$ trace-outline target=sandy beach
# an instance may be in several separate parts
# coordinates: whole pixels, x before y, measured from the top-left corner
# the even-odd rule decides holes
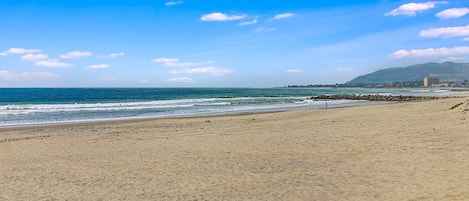
[[[469,96],[422,102],[410,102],[342,108],[206,117],[144,120],[137,121],[0,129],[0,200],[469,200]]]

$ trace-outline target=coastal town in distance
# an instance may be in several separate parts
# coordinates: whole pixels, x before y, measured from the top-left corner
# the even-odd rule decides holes
[[[469,82],[467,79],[462,82],[458,82],[441,80],[439,78],[427,77],[420,81],[415,81],[397,82],[386,84],[321,84],[299,85],[287,85],[286,88],[321,88],[325,87],[340,88],[347,88],[351,87],[364,88],[441,88],[455,90],[469,90]]]
[[[332,87],[342,87],[346,88],[351,87],[374,88],[437,88],[455,90],[469,90],[469,63],[461,63],[445,62],[443,63],[430,63],[420,64],[404,67],[400,67],[384,69],[368,74],[360,76],[348,82],[340,84],[330,84],[326,85],[322,84],[298,85],[286,85],[286,88],[309,88]]]

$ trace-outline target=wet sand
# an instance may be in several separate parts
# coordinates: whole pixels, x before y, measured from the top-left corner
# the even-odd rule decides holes
[[[225,116],[165,119],[4,129],[0,129],[0,200],[469,200],[469,96],[423,102],[412,102],[342,108]]]

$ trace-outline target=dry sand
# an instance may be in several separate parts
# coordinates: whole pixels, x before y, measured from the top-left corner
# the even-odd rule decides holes
[[[0,129],[0,200],[469,200],[469,96],[456,98],[425,102],[402,103],[322,110],[313,110],[247,115],[153,120],[9,129]],[[459,103],[464,103],[454,109],[449,109]]]

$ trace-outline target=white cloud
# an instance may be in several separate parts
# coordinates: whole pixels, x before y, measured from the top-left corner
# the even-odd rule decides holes
[[[469,46],[462,46],[460,47],[448,48],[444,47],[440,48],[415,49],[411,50],[399,50],[390,55],[391,58],[400,59],[398,58],[413,57],[425,57],[444,56],[448,56],[465,55],[469,55]]]
[[[187,77],[178,77],[176,78],[170,78],[165,80],[165,82],[176,83],[192,83],[196,81],[191,78]]]
[[[296,15],[292,13],[282,13],[284,14],[279,14],[273,17],[272,19],[277,20],[287,18],[293,17]]]
[[[70,52],[66,54],[60,56],[61,58],[66,59],[75,59],[79,58],[84,57],[92,56],[92,53],[87,51],[88,52],[77,51],[74,51]]]
[[[51,80],[55,79],[59,77],[59,75],[47,72],[26,72],[16,73],[8,71],[2,70],[4,71],[0,71],[0,79],[9,81],[20,80]]]
[[[238,26],[245,26],[255,24],[259,21],[256,19],[255,19],[251,21],[247,21],[239,23]]]
[[[94,69],[104,69],[109,67],[111,65],[109,64],[96,64],[98,65],[93,65],[87,66],[87,68]]]
[[[72,65],[66,63],[60,62],[60,61],[56,59],[51,59],[53,60],[39,61],[35,62],[35,65],[45,67],[57,68],[64,67],[68,67]]]
[[[169,1],[171,2],[167,2],[166,1],[165,6],[171,6],[180,5],[184,3],[184,1]]]
[[[442,19],[460,18],[461,17],[465,15],[469,14],[469,8],[452,8],[440,12],[436,14],[436,16]]]
[[[285,72],[290,73],[301,73],[305,71],[302,69],[287,69],[287,71]]]
[[[469,37],[465,38],[462,40],[466,41],[469,41]]]
[[[28,61],[32,62],[40,60],[47,59],[48,57],[48,55],[44,54],[28,54],[24,55],[19,59]]]
[[[444,1],[432,1],[434,2],[416,3],[409,3],[401,5],[400,7],[389,12],[384,15],[389,16],[394,16],[401,15],[414,16],[418,13],[423,11],[429,9],[436,7],[437,4],[445,4],[448,2]]]
[[[199,62],[179,62],[179,59],[177,58],[158,58],[152,61],[155,63],[161,63],[169,67],[191,67],[203,65],[209,64],[213,64],[214,63],[213,61]]]
[[[121,52],[119,53],[111,53],[105,56],[98,56],[98,58],[108,59],[120,57],[125,56],[125,53]]]
[[[225,68],[210,67],[188,68],[191,67],[195,67],[203,65],[211,64],[215,64],[214,63],[213,61],[199,62],[179,62],[179,58],[158,58],[152,61],[156,63],[161,63],[168,67],[186,67],[185,69],[179,70],[173,70],[168,73],[175,74],[207,74],[213,76],[220,76],[234,72],[233,70]]]
[[[174,63],[179,61],[179,59],[177,58],[156,58],[158,59],[154,59],[153,62],[156,63]]]
[[[208,64],[212,64],[215,63],[211,61],[207,61],[205,62],[171,62],[165,63],[166,66],[171,67],[191,67],[204,65]]]
[[[222,13],[210,13],[212,14],[207,14],[202,16],[200,19],[203,21],[228,21],[241,20],[246,18],[249,16],[242,14],[244,15],[230,15]]]
[[[279,28],[276,27],[259,27],[261,28],[256,28],[258,29],[254,30],[254,33],[266,32],[270,32],[275,31]]]
[[[149,82],[149,80],[143,79],[139,80],[139,83],[144,84],[148,84]]]
[[[434,28],[426,30],[421,31],[419,35],[421,36],[419,37],[430,38],[436,38],[440,37],[445,38],[456,37],[460,37],[469,36],[469,25],[465,26],[455,27],[437,28]]]
[[[208,74],[212,76],[221,76],[227,74],[233,73],[234,71],[230,69],[224,68],[208,67],[205,67],[201,68],[186,68],[182,70],[176,70],[170,71],[170,73],[175,74]]]
[[[443,61],[441,62],[451,61],[456,62],[466,60],[468,59],[465,57],[449,57],[441,60]]]
[[[43,50],[37,49],[31,49],[15,48],[11,48],[8,50],[0,53],[0,56],[2,56],[14,54],[25,54],[41,52]]]

